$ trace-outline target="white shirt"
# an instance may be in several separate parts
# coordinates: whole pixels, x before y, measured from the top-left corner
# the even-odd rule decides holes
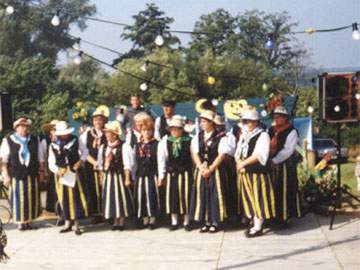
[[[265,166],[269,157],[270,147],[270,139],[269,135],[265,132],[262,132],[258,138],[256,142],[256,143],[252,156],[256,156],[258,160],[261,165]],[[244,149],[244,147],[248,146],[248,143],[252,137],[250,133],[246,131],[241,135],[236,148],[235,157],[236,160],[239,160],[241,156],[241,153]],[[249,157],[247,154],[244,156]]]
[[[221,154],[227,154],[229,150],[226,140],[227,140],[225,135],[224,137],[222,137],[218,145],[218,153]],[[191,143],[191,153],[194,154],[198,154],[199,152],[199,134],[198,134],[192,138]],[[208,133],[204,131],[204,138],[205,142],[208,138],[209,139],[213,132],[210,132]],[[209,144],[208,145],[209,147]]]
[[[158,173],[159,179],[164,179],[166,172],[166,161],[168,157],[167,141],[168,135],[165,135],[160,141],[158,144],[157,158],[158,166]]]
[[[278,152],[276,156],[272,158],[272,162],[275,164],[279,164],[285,161],[286,160],[294,153],[296,145],[298,142],[298,135],[295,129],[289,133],[287,137],[283,148]]]
[[[126,170],[132,171],[134,160],[132,154],[132,150],[129,144],[125,143],[123,143],[122,148],[122,155],[123,165],[123,169]],[[106,145],[102,144],[99,149],[97,159],[98,165],[101,170],[103,169],[104,163],[103,156],[102,154],[105,146]],[[113,154],[115,154],[115,149],[113,149]]]

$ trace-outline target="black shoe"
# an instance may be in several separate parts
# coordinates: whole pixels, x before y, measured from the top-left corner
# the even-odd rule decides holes
[[[199,232],[201,233],[205,233],[209,231],[210,227],[211,226],[206,225],[202,227]]]
[[[18,230],[21,231],[25,231],[26,229],[26,225],[25,224],[21,224],[18,226]]]
[[[208,231],[210,233],[217,233],[219,231],[218,226],[216,226],[212,225],[212,227],[211,225]]]
[[[155,230],[157,228],[156,224],[150,224],[148,225],[150,230]]]
[[[172,224],[171,225],[169,229],[170,231],[174,231],[179,229],[179,224],[174,224],[176,225]]]
[[[117,229],[119,231],[124,231],[125,229],[123,225],[119,225]]]
[[[114,231],[118,230],[118,225],[113,225],[111,230]]]
[[[60,229],[60,233],[64,233],[71,232],[72,231],[72,227],[71,226],[66,228],[65,228],[61,230]]]
[[[104,222],[102,217],[100,216],[95,216],[92,221],[91,224],[94,225],[100,224]]]
[[[192,229],[191,225],[189,224],[188,224],[184,226],[185,231],[190,232]]]
[[[29,224],[25,224],[25,229],[28,230],[37,230],[38,228],[33,226]]]
[[[62,219],[58,219],[56,223],[56,226],[63,226],[65,223],[66,222]]]
[[[75,235],[79,236],[82,235],[83,232],[78,228],[75,230]]]
[[[260,230],[253,233],[249,230],[245,232],[245,236],[248,238],[252,238],[260,236],[264,235],[263,234],[263,229]]]

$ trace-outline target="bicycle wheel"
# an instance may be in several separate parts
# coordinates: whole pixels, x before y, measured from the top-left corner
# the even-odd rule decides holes
[[[0,206],[0,218],[2,222],[2,223],[6,225],[6,224],[10,223],[11,219],[11,213],[10,209],[5,206],[1,205]]]

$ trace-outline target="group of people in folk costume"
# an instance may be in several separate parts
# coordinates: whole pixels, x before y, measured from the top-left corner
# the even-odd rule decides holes
[[[274,125],[267,131],[261,123],[256,109],[250,106],[245,109],[239,122],[227,131],[223,117],[217,114],[213,105],[204,102],[204,107],[198,118],[199,130],[195,135],[189,134],[185,128],[184,117],[175,114],[175,102],[170,100],[163,102],[164,115],[155,119],[141,107],[139,96],[131,96],[131,107],[121,121],[108,121],[108,115],[101,109],[96,109],[91,118],[92,126],[82,133],[79,138],[73,135],[74,129],[65,122],[55,120],[45,126],[49,132],[47,137],[41,138],[30,135],[31,120],[26,117],[20,118],[13,123],[14,132],[3,139],[0,150],[4,183],[10,186],[13,221],[19,223],[19,230],[32,229],[31,222],[40,215],[39,181],[44,181],[46,173],[48,183],[47,210],[52,212],[56,201],[59,205],[58,214],[65,224],[60,233],[71,232],[74,225],[76,234],[80,236],[79,220],[91,216],[94,223],[112,220],[113,230],[124,230],[124,218],[137,217],[139,227],[153,229],[158,226],[156,218],[165,213],[171,217],[170,230],[175,230],[182,226],[189,232],[195,222],[200,224],[200,232],[215,233],[228,218],[247,219],[249,227],[245,236],[253,237],[262,235],[264,224],[267,220],[282,224],[287,223],[291,217],[301,217],[300,201],[297,184],[295,149],[299,135],[289,120],[289,114],[284,107],[277,106],[272,113]],[[69,174],[76,176],[73,181],[65,181]],[[125,142],[120,139],[120,134],[125,135]]]

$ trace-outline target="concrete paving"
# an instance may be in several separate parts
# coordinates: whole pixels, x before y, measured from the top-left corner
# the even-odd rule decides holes
[[[196,230],[189,232],[181,230],[171,232],[166,228],[159,228],[153,231],[131,229],[120,232],[112,232],[109,225],[84,226],[85,233],[79,237],[72,233],[64,235],[58,233],[60,228],[54,225],[54,220],[44,220],[36,223],[42,227],[34,231],[19,232],[13,225],[7,225],[8,244],[6,251],[11,258],[8,263],[0,266],[0,270],[17,269],[127,269],[255,269],[278,269],[282,267],[286,269],[327,269],[360,269],[360,221],[359,216],[341,215],[336,218],[333,232],[328,230],[329,218],[310,214],[300,220],[296,220],[289,229],[277,231],[266,230],[265,236],[248,240],[241,229],[233,229],[213,234],[201,234]]]

